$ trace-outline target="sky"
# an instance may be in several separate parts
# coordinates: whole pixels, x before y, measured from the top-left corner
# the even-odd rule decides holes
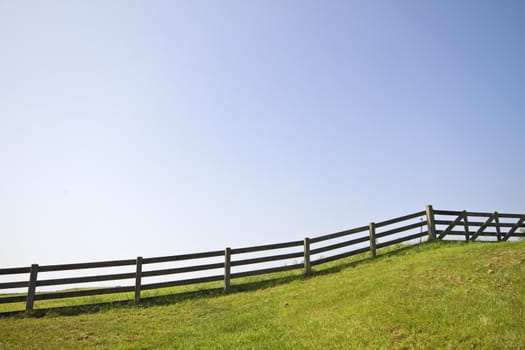
[[[160,256],[289,241],[330,233],[422,210],[428,203],[439,209],[525,213],[525,1],[354,1],[0,1],[0,267]]]

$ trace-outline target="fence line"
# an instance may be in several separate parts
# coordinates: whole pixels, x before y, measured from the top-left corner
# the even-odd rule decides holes
[[[221,250],[189,254],[148,258],[139,257],[135,259],[39,266],[35,263],[29,267],[1,268],[0,275],[12,275],[29,274],[29,279],[22,281],[14,281],[0,284],[0,290],[27,288],[27,293],[23,295],[0,296],[0,304],[25,302],[25,309],[28,313],[33,310],[35,301],[107,294],[129,292],[134,292],[134,301],[140,303],[142,291],[163,288],[219,281],[223,281],[225,290],[229,290],[233,279],[299,269],[304,269],[304,274],[309,274],[312,267],[332,261],[368,252],[375,258],[378,249],[413,240],[429,241],[461,236],[467,241],[474,241],[480,237],[496,242],[505,241],[512,237],[524,237],[525,233],[518,231],[524,228],[525,214],[521,214],[435,210],[429,204],[425,210],[396,218],[343,231],[297,241]],[[135,266],[135,272],[106,274],[77,277],[46,279],[38,279],[38,273],[114,267]],[[127,280],[134,279],[134,285],[52,292],[37,292],[38,287],[94,282]],[[222,262],[199,264],[182,267],[144,271],[143,268],[149,264],[155,264],[218,257],[224,258]],[[193,278],[152,283],[144,283],[144,278],[159,276],[176,275],[184,273],[214,270],[223,269],[222,273]],[[238,272],[232,272],[232,268],[286,260],[302,257],[302,262],[284,266],[259,268]],[[295,252],[236,259],[233,257],[248,253],[265,252],[299,247],[302,249]],[[318,247],[312,247],[322,242],[342,239],[342,241]],[[486,218],[486,221],[470,221],[469,218]],[[325,257],[319,254],[331,252],[331,256]],[[367,247],[362,245],[368,241]]]

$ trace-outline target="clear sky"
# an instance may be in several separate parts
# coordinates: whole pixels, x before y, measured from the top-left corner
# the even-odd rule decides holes
[[[428,203],[439,209],[525,212],[525,1],[518,1],[158,1],[0,1],[0,263],[2,267],[167,255],[300,239],[350,228],[425,209]]]

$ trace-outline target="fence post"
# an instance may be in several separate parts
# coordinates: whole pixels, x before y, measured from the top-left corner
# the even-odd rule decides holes
[[[306,275],[310,274],[311,270],[310,259],[310,238],[306,237],[305,239],[304,237],[304,271]]]
[[[225,270],[224,275],[224,290],[227,291],[230,289],[231,273],[231,249],[232,248],[228,247],[225,250],[225,261],[224,266]]]
[[[372,258],[375,258],[376,256],[376,248],[375,229],[375,222],[374,224],[373,222],[369,224],[369,228],[370,244],[370,249]]]
[[[26,304],[26,312],[30,312],[33,310],[36,287],[37,277],[39,266],[38,264],[32,264],[30,268],[30,276],[27,295]]]
[[[426,208],[427,223],[428,231],[428,241],[434,241],[436,238],[436,231],[435,222],[434,211],[432,205],[427,205]]]
[[[469,229],[468,216],[467,211],[463,211],[463,219],[465,235],[465,241],[468,242],[469,242]]]
[[[496,226],[497,240],[498,242],[501,241],[501,232],[499,219],[499,215],[497,211],[495,212],[494,213],[494,217]]]
[[[135,298],[135,303],[140,303],[141,287],[142,267],[142,262],[143,258],[141,257],[137,257],[136,262],[136,272],[135,291],[135,295],[134,300]]]

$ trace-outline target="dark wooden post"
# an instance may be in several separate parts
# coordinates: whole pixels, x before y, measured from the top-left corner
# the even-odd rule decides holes
[[[26,304],[26,312],[30,312],[33,310],[35,294],[36,292],[36,287],[37,277],[39,266],[38,264],[32,264],[30,268],[30,276],[27,295]]]
[[[305,274],[309,275],[311,271],[310,258],[310,238],[306,237],[308,238],[304,238],[304,270]]]
[[[224,275],[224,288],[227,292],[230,288],[231,276],[231,248],[227,247],[225,250],[225,261],[224,266],[225,270]]]
[[[136,271],[135,292],[135,303],[140,303],[141,287],[142,267],[142,262],[143,258],[141,257],[137,257],[136,262]]]
[[[469,228],[468,219],[468,215],[466,211],[463,211],[463,220],[465,235],[465,241],[468,242],[469,242]]]
[[[497,211],[495,212],[494,213],[495,224],[496,226],[497,240],[498,242],[501,241],[501,231],[499,219],[499,215]]]
[[[373,222],[369,224],[369,228],[370,244],[370,249],[372,258],[375,258],[376,256],[376,248],[375,229],[375,222],[374,224]]]
[[[434,241],[436,238],[436,231],[435,222],[434,211],[432,205],[427,205],[426,208],[427,223],[428,231],[428,241]]]

